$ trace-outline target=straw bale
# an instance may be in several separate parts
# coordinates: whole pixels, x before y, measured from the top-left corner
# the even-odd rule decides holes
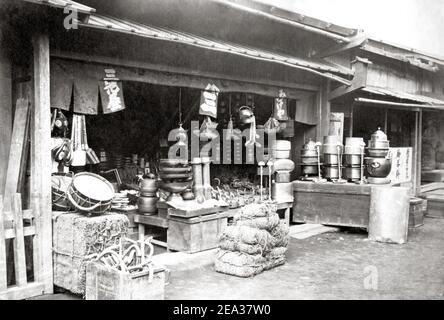
[[[67,213],[63,214],[59,214],[53,218],[53,247],[54,269],[54,284],[76,294],[85,294],[86,268],[86,262],[90,260],[90,256],[101,252],[108,246],[118,243],[120,238],[128,232],[129,221],[126,215],[113,213],[108,213],[103,215],[90,217],[76,213]]]

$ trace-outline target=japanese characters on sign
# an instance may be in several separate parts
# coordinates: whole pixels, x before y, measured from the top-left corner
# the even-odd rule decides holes
[[[391,181],[392,184],[404,183],[412,181],[412,147],[405,147],[403,148],[390,148],[390,153],[392,160],[392,166],[391,171],[388,177]]]
[[[105,114],[123,110],[125,107],[123,95],[122,84],[119,79],[115,75],[115,69],[105,69],[106,75],[104,79],[100,84],[100,92],[103,111]]]
[[[286,121],[289,119],[288,114],[287,97],[284,91],[283,90],[279,90],[278,96],[275,100],[274,114],[274,118],[280,121]]]

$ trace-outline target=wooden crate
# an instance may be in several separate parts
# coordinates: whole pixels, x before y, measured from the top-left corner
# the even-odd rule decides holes
[[[298,223],[307,223],[354,227],[368,228],[371,191],[372,186],[368,185],[344,184],[338,184],[328,183],[320,184],[308,182],[297,181],[293,183],[294,200],[293,207],[293,216],[292,221]]]
[[[218,238],[219,236],[227,225],[227,213],[215,213],[217,214],[204,215],[204,216],[189,218],[188,219],[170,216],[169,225],[167,233],[167,237],[168,249],[190,253],[194,253],[215,248],[218,247]]]
[[[427,207],[426,216],[433,218],[444,218],[444,184],[440,183],[433,183],[431,184],[425,185],[421,187],[421,197],[427,201]]]
[[[419,198],[413,198],[410,200],[409,219],[409,228],[415,228],[423,225],[424,223],[425,206],[427,205],[427,201],[423,199]],[[424,203],[425,201],[425,205],[424,207]]]
[[[438,195],[430,195],[426,197],[427,201],[427,211],[426,215],[427,217],[436,218],[444,218],[444,196]]]
[[[165,269],[160,267],[155,267],[152,282],[149,281],[149,275],[148,271],[132,274],[127,274],[107,267],[101,264],[94,262],[88,262],[86,269],[86,300],[164,300],[165,274]]]

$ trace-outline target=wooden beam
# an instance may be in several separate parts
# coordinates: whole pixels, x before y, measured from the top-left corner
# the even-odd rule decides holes
[[[332,100],[351,93],[356,91],[366,86],[367,84],[368,70],[368,66],[369,62],[359,58],[353,61],[352,68],[354,72],[354,77],[352,81],[350,86],[344,85],[337,88],[329,93],[328,100]]]
[[[419,110],[417,114],[418,121],[417,119],[418,126],[417,129],[415,133],[417,138],[417,150],[416,169],[416,181],[415,192],[415,196],[418,195],[419,191],[421,187],[422,162],[422,121],[423,114],[422,110]]]
[[[330,111],[331,109],[330,102],[328,99],[328,94],[330,91],[330,80],[326,80],[322,84],[318,102],[319,104],[317,124],[318,129],[317,130],[317,141],[321,141],[324,136],[328,135],[329,129]]]
[[[191,75],[213,79],[228,80],[244,82],[270,86],[273,85],[278,87],[289,88],[308,91],[319,91],[319,86],[310,84],[286,82],[267,79],[254,79],[246,77],[233,76],[224,74],[198,71],[185,68],[168,66],[138,61],[132,61],[103,56],[93,56],[82,54],[57,50],[51,50],[51,57],[75,60],[85,62],[92,62],[106,65],[127,67],[131,68],[153,70],[162,72],[183,74],[186,75]]]
[[[41,198],[39,212],[36,212],[36,217],[38,221],[38,229],[39,243],[41,255],[41,278],[45,288],[45,293],[49,294],[53,292],[52,240],[52,214],[51,191],[51,160],[50,141],[51,137],[50,128],[50,55],[49,38],[48,33],[35,33],[32,38],[33,50],[33,78],[34,106],[32,118],[31,135],[31,194],[41,194]]]
[[[8,168],[5,187],[5,197],[9,197],[14,195],[17,193],[18,189],[20,174],[25,142],[27,138],[27,129],[29,106],[28,100],[24,99],[18,99],[15,112],[13,130],[10,149],[10,153],[8,161]]]
[[[0,21],[0,195],[4,194],[10,145],[12,132],[12,83],[11,62],[6,51],[8,46],[4,44],[3,33],[6,32]]]
[[[363,98],[355,98],[354,101],[360,103],[371,104],[377,106],[377,105],[381,106],[392,107],[402,109],[406,110],[405,109],[407,108],[412,111],[418,111],[421,109],[423,109],[444,110],[444,108],[439,108],[431,106],[421,104],[405,103],[401,103],[382,100],[371,99]]]
[[[14,263],[15,273],[16,285],[20,287],[25,286],[27,283],[26,265],[25,252],[25,248],[23,224],[23,215],[22,208],[21,195],[16,193],[16,194],[11,195],[12,199],[12,210],[14,215],[15,237],[13,238],[14,254]]]

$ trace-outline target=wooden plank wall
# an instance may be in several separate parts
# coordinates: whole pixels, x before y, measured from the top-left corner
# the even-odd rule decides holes
[[[12,129],[12,100],[11,62],[4,48],[2,41],[2,26],[0,22],[0,116],[0,189],[0,195],[4,194],[4,190],[6,178],[7,167]]]
[[[51,165],[50,142],[51,137],[50,128],[50,69],[49,36],[45,33],[37,33],[32,37],[33,49],[33,85],[34,99],[33,112],[31,120],[31,183],[32,193],[41,193],[41,198],[40,205],[36,214],[38,218],[39,240],[41,255],[41,271],[39,280],[45,284],[45,293],[53,293],[53,287],[52,246],[52,222],[51,193]]]
[[[373,86],[382,87],[402,92],[411,93],[432,92],[435,86],[439,89],[438,82],[433,80],[435,78],[431,73],[420,70],[415,70],[406,66],[404,69],[399,68],[395,65],[391,65],[389,66],[378,63],[374,63],[368,66],[367,84]]]

